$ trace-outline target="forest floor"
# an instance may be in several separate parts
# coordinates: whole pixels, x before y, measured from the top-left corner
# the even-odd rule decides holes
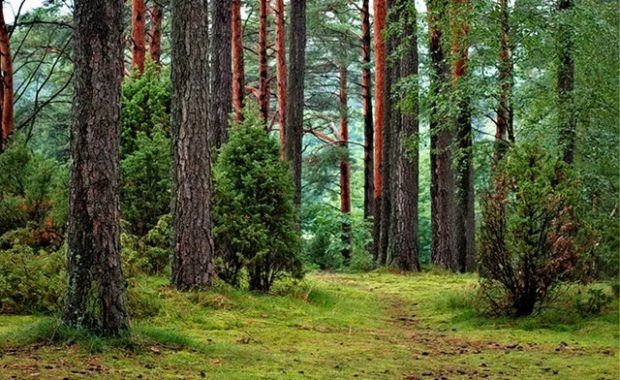
[[[314,273],[301,283],[280,285],[272,295],[258,295],[221,286],[211,291],[182,294],[168,288],[164,278],[149,277],[136,281],[149,300],[143,307],[151,310],[151,316],[133,320],[133,336],[125,339],[107,340],[83,335],[71,336],[49,317],[25,316],[0,316],[0,379],[48,378],[71,379],[89,378],[126,379],[381,379],[618,379],[620,375],[619,319],[617,300],[599,316],[584,318],[570,309],[570,297],[556,300],[553,307],[537,315],[519,320],[483,317],[473,307],[476,279],[469,275],[422,274],[407,276],[386,273],[352,274]]]

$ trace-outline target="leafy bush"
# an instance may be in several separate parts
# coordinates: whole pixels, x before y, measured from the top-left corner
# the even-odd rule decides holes
[[[587,292],[587,297],[584,299],[579,297],[575,302],[575,308],[583,317],[591,315],[600,314],[603,308],[608,305],[613,301],[613,297],[605,292],[603,289],[597,288],[590,288]]]
[[[546,300],[553,289],[559,282],[571,279],[578,262],[580,249],[577,238],[579,227],[575,211],[579,196],[579,185],[572,170],[560,160],[546,153],[539,146],[515,147],[504,159],[494,179],[494,187],[483,198],[483,217],[480,234],[479,264],[483,293],[492,304],[494,309],[520,316],[531,314],[537,306]]]
[[[159,219],[155,227],[142,237],[137,236],[130,233],[128,223],[124,220],[122,224],[121,242],[124,270],[126,277],[134,277],[146,274],[163,274],[168,266],[170,254],[171,220],[171,216],[168,214]]]
[[[150,138],[145,132],[139,132],[135,140],[136,144],[136,149],[122,160],[121,166],[123,178],[121,193],[121,199],[123,219],[129,222],[131,232],[141,236],[145,235],[150,229],[154,227],[160,217],[169,212],[170,198],[170,139],[158,130],[154,130]]]
[[[264,292],[268,291],[275,280],[286,273],[299,278],[302,273],[300,254],[299,228],[296,223],[297,215],[293,200],[292,178],[287,163],[280,159],[278,144],[270,137],[254,111],[246,110],[244,122],[231,128],[229,141],[221,150],[214,168],[215,193],[214,197],[215,239],[218,252],[217,264],[220,278],[237,286],[242,267],[248,271],[250,289]]]
[[[10,249],[0,251],[0,313],[48,313],[61,311],[63,305],[66,287],[66,271],[64,250],[50,253],[43,251],[37,253],[31,248],[27,246],[16,245]]]

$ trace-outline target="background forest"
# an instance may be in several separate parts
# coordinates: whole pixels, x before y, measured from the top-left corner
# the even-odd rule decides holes
[[[167,373],[187,376],[246,378],[247,357],[256,345],[281,345],[249,372],[269,378],[353,378],[481,378],[516,378],[518,370],[489,350],[515,351],[530,378],[545,378],[567,364],[581,368],[571,378],[611,378],[618,375],[619,222],[619,89],[618,2],[598,0],[427,0],[318,0],[194,1],[140,0],[111,2],[50,0],[32,5],[24,1],[4,1],[0,18],[0,121],[0,323],[9,351],[32,345],[50,366],[49,378],[67,373],[53,352],[35,345],[71,347],[77,339],[80,355],[68,365],[92,376],[142,374],[153,379],[160,365]],[[42,371],[29,362],[33,352],[16,354],[17,364],[7,367],[0,352],[0,364],[21,376]],[[366,337],[384,334],[376,347],[377,365],[352,357],[367,350]],[[133,352],[148,364],[118,364],[116,351]],[[394,339],[411,333],[417,337],[384,357]],[[308,355],[323,340],[311,334],[334,334],[318,357]],[[95,84],[91,72],[112,77],[122,63],[122,78]],[[562,355],[548,366],[534,362],[555,352]],[[187,352],[186,362],[170,356],[165,351]],[[91,93],[89,85],[107,94],[104,101]],[[205,355],[213,359],[203,370],[198,364]],[[117,185],[104,185],[118,171]],[[278,333],[293,328],[289,341]],[[146,358],[163,354],[163,364]],[[351,340],[342,353],[337,342]],[[83,177],[99,169],[102,177]],[[287,352],[300,341],[299,353]],[[437,352],[427,349],[438,339]],[[414,362],[432,356],[425,365]]]

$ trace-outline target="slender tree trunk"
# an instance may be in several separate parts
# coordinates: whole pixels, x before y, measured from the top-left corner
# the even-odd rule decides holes
[[[13,76],[12,59],[10,49],[9,37],[4,17],[4,12],[0,8],[0,68],[2,76],[1,120],[2,137],[0,143],[0,153],[3,150],[9,138],[13,134],[14,124],[14,109]]]
[[[447,24],[448,0],[429,0],[427,4],[429,21],[429,33],[430,37],[429,48],[432,69],[430,90],[431,94],[430,115],[429,127],[431,136],[430,162],[431,170],[431,258],[434,265],[453,270],[457,270],[458,266],[455,246],[454,227],[455,223],[454,206],[455,182],[452,161],[451,147],[454,142],[454,133],[447,113],[443,107],[448,100],[448,91],[450,83],[450,66],[446,59],[443,29]]]
[[[343,149],[342,156],[339,163],[340,177],[340,192],[341,210],[344,220],[342,224],[342,234],[343,248],[342,253],[344,261],[347,266],[350,263],[351,255],[351,244],[352,242],[350,216],[351,210],[351,195],[350,182],[351,172],[349,160],[348,149],[349,132],[348,127],[348,104],[347,81],[347,68],[346,64],[342,64],[339,69],[339,89],[340,111],[340,137],[339,146]]]
[[[289,39],[289,68],[287,86],[288,91],[286,145],[286,158],[290,161],[292,170],[295,189],[294,200],[296,205],[300,207],[301,201],[301,180],[302,158],[303,122],[304,99],[305,56],[306,36],[306,0],[291,0]]]
[[[150,44],[149,49],[150,59],[159,66],[161,63],[161,43],[162,33],[163,11],[162,7],[154,0],[151,9],[150,39]]]
[[[172,0],[171,38],[172,128],[173,171],[173,198],[172,203],[173,231],[172,284],[177,288],[183,290],[206,287],[211,285],[214,271],[213,258],[214,249],[212,236],[210,146],[208,129],[208,96],[207,11],[203,0]]]
[[[474,270],[475,228],[473,169],[473,153],[472,138],[471,115],[468,90],[466,80],[468,66],[469,30],[469,20],[471,12],[470,0],[451,0],[451,26],[452,82],[452,89],[457,98],[457,114],[455,118],[455,123],[458,151],[454,161],[454,165],[456,172],[456,184],[455,211],[456,223],[455,227],[456,249],[458,260],[458,270],[464,272]]]
[[[126,294],[120,259],[120,216],[119,183],[120,174],[119,131],[121,84],[123,69],[121,65],[123,53],[121,42],[122,26],[123,0],[76,0],[74,11],[74,69],[75,99],[73,106],[73,118],[71,148],[73,162],[71,168],[68,236],[68,287],[63,319],[67,325],[95,330],[105,335],[119,335],[129,330],[129,319]]]
[[[375,260],[379,260],[381,248],[380,240],[381,230],[381,222],[382,218],[381,211],[383,183],[382,181],[383,171],[383,139],[385,119],[386,83],[386,61],[385,26],[387,14],[387,7],[386,0],[375,0],[373,4],[374,6],[374,39],[375,71],[375,86],[374,141],[374,163],[373,171],[374,193],[374,254]]]
[[[395,264],[403,271],[420,271],[418,244],[418,212],[419,176],[419,156],[418,143],[419,139],[418,98],[418,89],[417,85],[413,88],[408,88],[405,92],[397,93],[396,99],[404,99],[406,108],[400,109],[401,121],[397,124],[400,128],[396,131],[395,148],[394,192],[393,197],[394,231],[393,246],[391,250],[395,256]],[[417,16],[415,6],[406,0],[399,0],[396,5],[397,19],[401,20],[402,34],[399,49],[399,78],[406,78],[418,75],[418,61],[416,23]]]
[[[286,106],[287,102],[286,83],[286,66],[285,29],[284,0],[275,0],[276,26],[276,37],[275,41],[276,51],[276,67],[277,85],[278,113],[278,118],[280,137],[280,143],[281,157],[284,158],[285,154],[285,149],[286,139],[285,135],[286,131]]]
[[[232,55],[233,77],[232,81],[233,101],[233,108],[235,112],[236,121],[241,121],[243,112],[244,102],[245,81],[244,68],[243,43],[243,32],[241,16],[241,0],[231,0],[232,12],[231,28],[232,32]]]
[[[369,0],[363,0],[361,12],[362,28],[362,103],[364,122],[364,218],[368,219],[372,216],[374,211],[373,160],[374,141],[373,134],[373,114],[372,107],[371,74],[370,63],[371,65],[371,34],[369,4]]]
[[[144,71],[146,48],[145,21],[146,11],[145,0],[132,0],[132,68],[137,69],[140,74]]]
[[[211,54],[210,77],[211,84],[210,93],[216,95],[210,99],[209,120],[209,130],[212,135],[210,139],[213,148],[211,153],[213,158],[216,152],[215,149],[219,148],[227,141],[228,131],[228,121],[229,115],[232,111],[232,78],[231,55],[231,18],[232,10],[230,0],[213,0],[211,6],[212,16],[211,51],[217,53]]]
[[[258,46],[258,58],[259,64],[258,71],[258,101],[260,114],[267,128],[269,128],[268,122],[269,118],[270,92],[269,89],[269,73],[267,49],[268,45],[268,34],[267,30],[268,14],[269,9],[267,0],[259,0],[259,23]]]
[[[560,136],[559,144],[562,148],[564,161],[568,164],[573,164],[576,139],[576,134],[577,120],[573,95],[574,85],[573,33],[570,21],[566,19],[568,14],[573,7],[573,0],[557,0],[558,25],[559,24],[557,33],[558,47],[558,55],[559,59],[557,84],[558,100],[558,113]]]
[[[497,113],[497,121],[495,139],[495,143],[494,166],[501,160],[510,143],[514,143],[513,116],[512,96],[513,76],[512,49],[510,35],[510,22],[509,15],[508,0],[499,0],[500,24],[500,38],[499,36],[500,49],[498,71],[498,79],[500,91],[499,102]]]

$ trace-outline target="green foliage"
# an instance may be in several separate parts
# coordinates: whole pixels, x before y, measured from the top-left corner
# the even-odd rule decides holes
[[[229,283],[237,284],[241,269],[246,268],[249,275],[250,289],[265,292],[269,290],[274,280],[287,273],[295,277],[301,276],[300,244],[299,231],[296,222],[297,215],[293,202],[292,178],[287,164],[279,158],[279,146],[267,133],[255,112],[246,109],[244,122],[231,128],[229,141],[221,150],[214,168],[214,215],[215,223],[214,232],[218,249],[218,265],[220,276]]]
[[[156,225],[145,236],[141,237],[132,234],[128,231],[129,227],[127,222],[123,222],[122,227],[121,242],[123,262],[125,275],[129,277],[134,277],[146,274],[165,274],[168,267],[170,254],[170,240],[172,232],[171,227],[171,216],[167,214],[160,218]]]
[[[65,250],[49,253],[44,251],[36,252],[31,248],[26,246],[17,245],[8,250],[0,250],[0,314],[41,313],[57,312],[61,310],[64,300],[66,285]]]
[[[544,302],[557,284],[561,281],[573,278],[582,248],[578,239],[579,225],[575,211],[579,201],[579,185],[574,172],[559,159],[545,152],[541,147],[534,145],[525,145],[513,148],[503,161],[494,181],[493,187],[484,197],[479,256],[481,282],[484,294],[496,310],[522,316],[531,314],[536,306]]]
[[[160,217],[169,212],[170,198],[170,167],[171,163],[170,152],[170,140],[160,129],[153,130],[150,137],[144,132],[138,132],[135,140],[136,148],[123,159],[121,164],[123,179],[121,192],[122,210],[123,218],[129,222],[131,231],[141,236],[154,227]]]
[[[600,314],[604,307],[608,306],[613,300],[613,297],[600,288],[591,288],[587,290],[587,298],[578,298],[575,302],[575,307],[578,312],[583,316],[593,315]]]
[[[12,243],[24,244],[34,247],[47,247],[58,248],[62,242],[62,232],[67,220],[67,169],[56,162],[41,155],[30,151],[22,141],[16,139],[0,157],[0,247],[9,248]]]

